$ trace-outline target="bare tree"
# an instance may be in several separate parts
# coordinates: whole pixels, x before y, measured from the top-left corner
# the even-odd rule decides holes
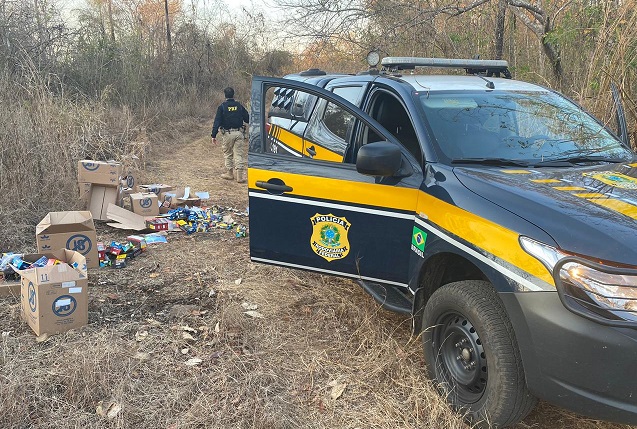
[[[278,0],[278,5],[292,12],[287,22],[287,26],[293,26],[296,36],[314,39],[337,38],[359,44],[364,42],[365,31],[375,31],[379,39],[406,38],[405,34],[414,31],[429,35],[439,44],[441,39],[440,35],[432,32],[440,18],[454,19],[480,11],[489,3],[496,3],[496,15],[493,33],[494,57],[502,58],[504,49],[506,13],[509,9],[537,38],[541,45],[543,54],[548,58],[553,72],[558,82],[562,81],[563,71],[559,47],[548,37],[554,29],[554,23],[558,15],[570,4],[570,0],[551,2],[547,0],[538,0],[533,3],[522,0],[475,0],[467,4],[452,0],[422,0],[418,1],[400,0],[350,0],[338,2],[327,0]]]

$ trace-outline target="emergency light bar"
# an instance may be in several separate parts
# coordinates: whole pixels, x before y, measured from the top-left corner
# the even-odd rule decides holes
[[[512,78],[508,68],[508,62],[505,60],[494,60],[462,59],[431,58],[413,57],[387,57],[382,59],[381,64],[384,67],[391,70],[410,70],[419,67],[451,68],[464,69],[470,74],[485,73],[489,76],[502,74],[507,78]]]

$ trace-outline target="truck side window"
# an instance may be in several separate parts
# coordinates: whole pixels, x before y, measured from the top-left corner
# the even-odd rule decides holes
[[[281,155],[301,157],[303,152],[303,136],[313,109],[318,98],[306,92],[283,87],[268,88],[265,100],[271,100],[267,114],[266,126],[268,130],[268,139],[265,148],[266,152]]]
[[[397,98],[387,92],[379,91],[374,97],[371,105],[370,116],[376,120],[393,135],[397,138],[400,143],[418,160],[422,160],[422,151],[414,127],[406,110]],[[372,143],[383,139],[372,131],[366,129],[363,138],[363,144]]]
[[[336,161],[342,162],[351,135],[354,119],[352,115],[345,110],[335,104],[327,102],[326,100],[321,100],[317,107],[315,116],[310,121],[305,134],[306,145],[314,143],[329,152],[329,157],[324,157],[318,156],[316,159]],[[333,87],[334,93],[357,105],[363,88],[361,86]]]

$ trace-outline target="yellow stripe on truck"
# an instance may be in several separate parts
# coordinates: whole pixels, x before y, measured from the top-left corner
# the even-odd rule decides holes
[[[267,181],[272,178],[279,178],[294,189],[288,195],[366,205],[381,209],[400,210],[423,214],[436,226],[445,230],[548,283],[554,285],[553,278],[542,264],[523,250],[518,243],[519,234],[455,206],[444,202],[417,189],[386,186],[376,184],[310,176],[250,168],[248,176],[250,190],[263,190],[255,185],[257,181]]]
[[[278,143],[282,144],[292,149],[301,154],[303,153],[303,140],[302,138],[287,130],[273,124],[270,130],[270,135],[276,139]]]
[[[257,181],[262,181],[266,182],[270,179],[275,177],[282,180],[289,186],[293,187],[293,192],[285,194],[290,195],[308,197],[319,199],[342,201],[346,203],[352,203],[415,212],[418,189],[404,188],[352,181],[301,175],[277,171],[263,170],[251,168],[249,172],[249,186],[253,189],[262,189],[255,186]]]
[[[456,206],[444,202],[421,191],[418,203],[418,213],[425,213],[432,223],[471,243],[475,246],[508,262],[513,265],[554,286],[554,282],[552,276],[544,266],[536,259],[524,251],[519,244],[519,234],[486,219],[477,216]]]

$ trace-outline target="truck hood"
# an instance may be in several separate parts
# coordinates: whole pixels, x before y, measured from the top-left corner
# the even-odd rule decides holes
[[[515,214],[542,229],[554,239],[558,247],[566,251],[620,264],[637,265],[637,164],[623,163],[589,167],[553,168],[542,168],[523,170],[455,167],[454,172],[459,181],[472,192]]]

